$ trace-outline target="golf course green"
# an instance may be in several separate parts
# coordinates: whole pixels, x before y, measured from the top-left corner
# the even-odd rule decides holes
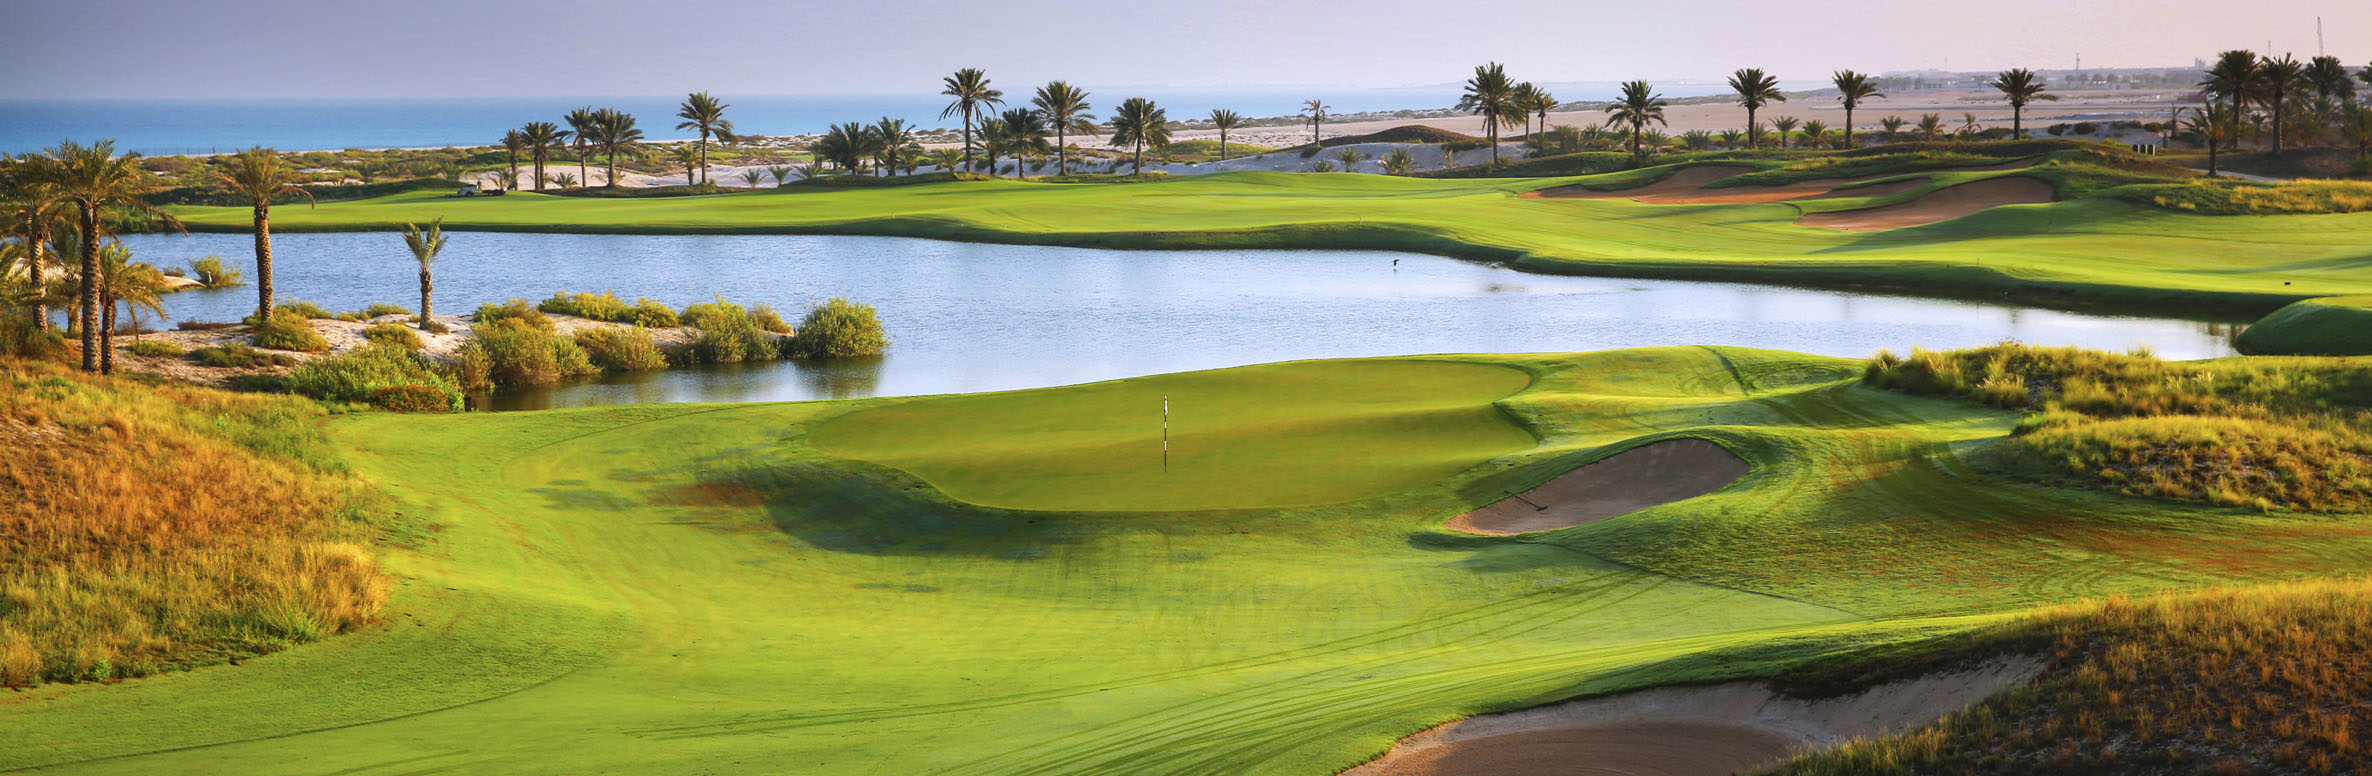
[[[2372,536],[2352,521],[2127,498],[1993,477],[1965,465],[1957,452],[2012,433],[2016,413],[1861,386],[1861,361],[1732,348],[1672,347],[1568,355],[1423,357],[1289,363],[1001,394],[744,405],[654,405],[447,417],[361,412],[328,421],[356,473],[394,496],[413,543],[381,548],[396,585],[379,627],[248,661],[109,685],[48,684],[0,696],[0,771],[322,773],[1332,774],[1382,753],[1398,737],[1457,716],[1645,685],[1769,674],[1822,656],[1974,629],[2031,607],[2090,596],[2351,573],[2372,561]],[[1554,532],[1487,538],[1442,529],[1449,518],[1633,447],[1682,436],[1714,441],[1752,464],[1746,477],[1712,494]],[[1173,470],[1160,473],[1160,396],[1171,397]],[[1256,176],[1195,185],[1249,188]]]
[[[2063,305],[2210,311],[2255,317],[2298,299],[2372,292],[2364,245],[2372,245],[2372,213],[2244,216],[2190,213],[2100,193],[2120,172],[2061,158],[2061,153],[2015,169],[1925,169],[1866,180],[1899,184],[1775,202],[1698,205],[1521,196],[1527,193],[1576,185],[1633,186],[1671,173],[1663,168],[1566,177],[1427,179],[1358,174],[1222,173],[1148,182],[1059,184],[1000,180],[948,181],[873,186],[791,185],[764,192],[675,197],[593,198],[517,193],[497,198],[452,198],[428,191],[278,210],[274,228],[284,231],[389,230],[442,217],[448,229],[612,233],[840,233],[1122,248],[1347,248],[1403,250],[1498,261],[1541,272],[1779,283]],[[2060,188],[2060,202],[2005,205],[1932,225],[1858,232],[1797,224],[1804,215],[1908,203],[1948,187],[1999,177],[2037,178]],[[240,231],[250,227],[246,207],[170,207],[193,230]]]

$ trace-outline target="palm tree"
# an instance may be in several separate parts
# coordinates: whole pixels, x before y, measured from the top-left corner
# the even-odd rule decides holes
[[[1543,89],[1534,88],[1532,93],[1529,108],[1537,116],[1538,122],[1537,127],[1533,132],[1546,132],[1549,128],[1546,114],[1560,105],[1559,101],[1555,99],[1551,93]]]
[[[43,281],[44,247],[50,241],[52,229],[58,215],[53,208],[57,201],[54,158],[37,154],[26,154],[18,157],[0,156],[0,203],[4,203],[8,211],[7,231],[17,237],[24,248],[23,259],[27,267],[27,282],[35,294],[29,306],[33,315],[33,326],[38,330],[46,330],[50,326]]]
[[[1853,145],[1853,113],[1860,102],[1867,99],[1884,97],[1866,75],[1849,70],[1839,70],[1832,75],[1832,82],[1840,92],[1840,101],[1845,110],[1844,135],[1845,146],[1850,149]]]
[[[1989,85],[2003,94],[2013,109],[2013,139],[2022,137],[2022,111],[2025,106],[2035,100],[2056,101],[2059,97],[2047,93],[2047,84],[2032,71],[2024,68],[2013,68],[1999,73]]]
[[[1355,165],[1366,159],[1365,155],[1352,148],[1343,148],[1337,151],[1336,157],[1344,172],[1356,172]]]
[[[1328,116],[1328,112],[1331,106],[1326,105],[1319,99],[1309,99],[1304,102],[1302,107],[1297,113],[1307,116],[1310,122],[1313,144],[1320,143],[1320,131],[1322,124]]]
[[[696,186],[699,182],[699,172],[702,165],[700,151],[692,144],[680,144],[671,145],[668,155],[686,170],[688,186]]]
[[[1087,100],[1089,93],[1058,79],[1038,89],[1032,103],[1055,131],[1058,160],[1058,175],[1067,175],[1067,135],[1071,130],[1093,135],[1097,131],[1093,116],[1087,113],[1091,107]]]
[[[1790,137],[1796,127],[1800,125],[1800,120],[1791,116],[1780,116],[1774,118],[1771,123],[1775,132],[1775,142],[1779,148],[1785,148],[1789,143]]]
[[[1170,137],[1166,113],[1152,101],[1145,98],[1130,98],[1122,103],[1114,115],[1112,142],[1117,146],[1134,148],[1132,174],[1141,174],[1143,151],[1149,146],[1158,150],[1168,145]]]
[[[1972,112],[1964,112],[1963,121],[1959,130],[1960,135],[1965,138],[1972,138],[1978,135],[1983,129],[1976,115]]]
[[[420,311],[416,326],[422,328],[429,327],[433,314],[433,293],[432,265],[449,241],[449,237],[442,232],[441,217],[432,222],[428,228],[424,230],[413,224],[406,224],[402,231],[402,238],[419,265],[420,301]]]
[[[519,153],[527,147],[527,141],[522,131],[514,129],[507,132],[502,139],[502,145],[508,154],[507,177],[500,189],[511,190],[517,188],[516,182],[518,177]]]
[[[2272,115],[2273,127],[2273,153],[2278,156],[2285,152],[2284,114],[2283,107],[2286,97],[2299,90],[2305,83],[2306,67],[2289,54],[2276,59],[2269,57],[2264,60],[2259,73],[2261,88]]]
[[[767,167],[767,171],[771,176],[777,188],[782,186],[791,178],[795,171],[793,167],[786,165],[776,165]]]
[[[563,172],[553,176],[553,183],[558,186],[564,189],[576,186],[578,182],[576,176]]]
[[[1641,139],[1645,126],[1650,122],[1665,124],[1664,108],[1666,103],[1659,94],[1653,93],[1651,85],[1644,81],[1631,81],[1623,84],[1621,96],[1607,108],[1609,125],[1626,124],[1630,126],[1632,137],[1631,144],[1633,157],[1643,157],[1644,153],[1641,147]]]
[[[594,143],[604,151],[606,169],[605,187],[614,188],[618,186],[617,167],[618,157],[622,154],[635,153],[644,137],[642,131],[638,129],[634,115],[614,109],[605,108],[595,113]]]
[[[814,149],[818,159],[841,167],[844,173],[854,174],[861,169],[865,160],[871,158],[878,138],[870,129],[858,123],[850,122],[831,127],[817,142]]]
[[[598,123],[598,112],[589,106],[568,112],[563,119],[571,128],[569,134],[580,168],[575,180],[581,185],[589,185],[590,178],[586,160],[588,148],[593,145]],[[567,184],[563,184],[563,188],[572,187]]]
[[[1922,114],[1917,129],[1924,140],[1935,141],[1944,131],[1940,114],[1932,113]]]
[[[2317,56],[2306,66],[2305,79],[2320,100],[2329,101],[2346,101],[2352,99],[2355,93],[2353,78],[2339,59],[2333,56]]]
[[[1388,175],[1405,175],[1415,170],[1416,161],[1412,153],[1405,149],[1396,149],[1382,159],[1381,164],[1384,173]]]
[[[747,188],[755,190],[760,187],[766,176],[765,171],[753,167],[744,170],[740,176]]]
[[[2340,125],[2341,134],[2358,145],[2360,158],[2372,158],[2372,106],[2351,104],[2341,118]]]
[[[1475,68],[1474,75],[1465,83],[1465,90],[1454,109],[1481,116],[1485,123],[1486,142],[1491,149],[1492,167],[1499,165],[1498,130],[1503,125],[1513,126],[1516,116],[1528,116],[1523,107],[1518,105],[1516,86],[1508,77],[1500,63],[1492,62]]]
[[[964,157],[968,162],[973,152],[973,119],[976,113],[1002,105],[1002,92],[989,87],[990,81],[982,70],[966,67],[943,79],[944,88],[940,94],[956,98],[941,114],[942,119],[960,113],[963,118]]]
[[[733,123],[723,117],[723,113],[730,106],[717,100],[706,92],[696,92],[689,95],[679,108],[678,117],[685,120],[674,127],[679,130],[695,130],[699,136],[698,163],[703,180],[707,178],[707,158],[708,142],[712,136],[721,141],[729,144],[735,141]]]
[[[1005,111],[996,119],[999,154],[993,154],[991,160],[992,175],[994,171],[994,155],[1011,156],[1016,162],[1016,178],[1027,177],[1027,154],[1048,152],[1046,122],[1036,110],[1024,108],[1013,108]]]
[[[237,195],[251,204],[253,211],[253,248],[256,262],[258,297],[257,320],[262,322],[272,315],[274,299],[270,213],[272,200],[284,194],[298,194],[313,202],[313,193],[297,185],[303,178],[296,169],[288,165],[279,153],[271,149],[255,147],[237,153],[228,158],[224,168],[216,173],[217,178]]]
[[[100,329],[104,371],[112,372],[112,337],[116,330],[115,317],[119,303],[128,310],[135,330],[139,327],[139,311],[144,308],[154,311],[160,318],[165,314],[161,304],[163,289],[163,274],[150,264],[130,261],[131,251],[119,242],[110,239],[100,251],[102,274],[99,289],[103,319]]]
[[[106,227],[101,211],[113,209],[149,215],[177,228],[180,222],[140,197],[155,188],[137,153],[116,155],[113,140],[103,140],[88,146],[65,140],[47,152],[53,161],[56,200],[76,205],[81,269],[79,283],[82,365],[87,372],[112,371],[112,351],[102,352],[98,329],[101,324],[99,285],[103,271],[99,254]],[[268,257],[266,235],[268,196],[257,205],[258,247]],[[248,159],[269,156],[276,170],[279,157],[260,147],[238,155]]]
[[[944,171],[951,172],[957,171],[963,161],[963,155],[961,151],[956,149],[940,149],[929,152],[928,157],[928,162]]]
[[[903,120],[883,117],[869,130],[875,135],[877,142],[874,155],[885,178],[897,169],[898,156],[903,150],[917,145],[914,133]]]
[[[1825,135],[1828,129],[1824,122],[1817,120],[1806,120],[1802,127],[1802,136],[1798,145],[1807,148],[1817,148],[1823,146]]]
[[[1779,89],[1776,79],[1758,68],[1746,68],[1735,71],[1729,80],[1729,85],[1738,96],[1736,101],[1746,109],[1748,130],[1747,135],[1749,148],[1755,147],[1759,131],[1755,129],[1755,115],[1760,108],[1772,102],[1784,102],[1788,100]],[[1782,129],[1782,143],[1786,130]]]
[[[1219,131],[1220,161],[1228,160],[1227,145],[1227,138],[1230,131],[1241,126],[1244,122],[1244,118],[1232,110],[1222,109],[1214,109],[1210,115],[1210,120]]]
[[[530,154],[536,191],[544,191],[546,179],[546,166],[550,152],[560,147],[573,133],[561,130],[551,122],[530,122],[519,130],[525,141]]]
[[[2205,78],[2198,84],[2204,91],[2227,98],[2234,120],[2246,110],[2246,103],[2258,91],[2261,63],[2256,53],[2245,50],[2229,50],[2220,53],[2215,63],[2207,70]]]
[[[2232,108],[2228,105],[2210,102],[2194,110],[2194,117],[2186,123],[2186,129],[2201,140],[2206,146],[2209,153],[2209,166],[2208,173],[2211,177],[2218,175],[2218,148],[2220,144],[2233,140],[2237,134],[2237,119]]]
[[[1511,107],[1522,119],[1524,135],[1528,137],[1534,133],[1531,125],[1532,105],[1538,93],[1537,88],[1529,81],[1517,83],[1511,91],[1509,101]]]
[[[1890,115],[1881,120],[1880,124],[1883,134],[1884,143],[1893,143],[1898,139],[1900,132],[1907,122],[1900,116]]]
[[[1736,148],[1747,133],[1737,129],[1724,129],[1719,134],[1721,141],[1725,148]]]
[[[931,161],[931,155],[927,153],[919,146],[908,146],[901,149],[896,156],[895,163],[903,170],[905,175],[912,176],[918,167]]]

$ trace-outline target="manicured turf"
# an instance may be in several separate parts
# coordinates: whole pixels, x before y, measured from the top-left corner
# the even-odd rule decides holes
[[[2372,215],[2214,216],[2179,213],[2106,196],[2003,208],[1931,226],[1858,234],[1798,226],[1799,205],[1646,205],[1627,201],[1519,198],[1523,191],[1592,181],[1589,177],[1435,180],[1366,175],[1240,172],[1129,184],[1060,184],[978,181],[871,187],[791,187],[765,194],[611,200],[535,195],[458,199],[427,192],[275,210],[275,226],[283,230],[376,230],[442,216],[450,229],[653,233],[696,232],[853,233],[1111,247],[1230,247],[1398,249],[1513,262],[1523,268],[1552,272],[1783,282],[1824,286],[1901,289],[1932,295],[2259,315],[2299,298],[2372,292],[2364,245],[2372,245]],[[246,230],[252,215],[242,208],[179,207],[173,211],[197,229]],[[1988,174],[2051,175],[2051,170],[2033,168],[1992,173],[1938,172],[1938,184]],[[1867,206],[1864,200],[1844,198],[1812,203],[1820,209]]]
[[[2237,343],[2251,354],[2343,356],[2372,355],[2372,295],[2301,300],[2269,314],[2243,332]]]
[[[2009,413],[1855,386],[1856,362],[1740,349],[1663,348],[1564,356],[1491,356],[1292,364],[996,397],[739,405],[675,405],[446,417],[361,414],[334,421],[360,473],[389,487],[412,522],[434,524],[418,547],[385,550],[399,581],[384,627],[251,661],[113,686],[49,686],[0,696],[0,770],[51,765],[73,772],[1329,774],[1378,753],[1397,736],[1457,715],[1642,684],[1759,674],[1850,647],[1965,630],[2021,607],[2078,596],[2335,573],[2372,563],[2372,535],[2354,521],[2145,502],[1989,480],[1959,463],[1953,450],[2009,432]],[[1259,397],[1347,375],[1428,381],[1441,404],[1465,409],[1523,385],[1496,405],[1538,441],[1429,482],[1329,478],[1261,487],[1371,493],[1346,503],[1217,511],[1019,511],[959,502],[896,468],[832,455],[818,448],[880,435],[859,425],[901,417],[1015,416],[1042,407],[1052,423],[1133,427],[1141,401],[1101,404],[1089,397],[1197,383]],[[1626,447],[1680,434],[1716,439],[1755,465],[1743,481],[1718,493],[1547,535],[1484,538],[1442,532],[1445,519]],[[1427,442],[1477,461],[1496,444]],[[1469,414],[1479,439],[1508,432],[1505,420]],[[1290,396],[1314,416],[1348,418],[1359,413]],[[1241,461],[1267,456],[1249,436],[1229,443]],[[1368,394],[1406,409],[1409,390],[1382,387]],[[901,442],[897,456],[934,458],[927,446]]]
[[[1124,380],[1082,387],[918,400],[850,414],[818,426],[810,439],[823,452],[896,466],[967,502],[1017,509],[1062,510],[1185,510],[1293,506],[1353,500],[1430,484],[1492,457],[1529,448],[1534,440],[1491,403],[1523,389],[1530,377],[1519,369],[1444,361],[1337,362],[1324,369],[1295,364]],[[1171,407],[1166,458],[1161,424],[1164,401]]]

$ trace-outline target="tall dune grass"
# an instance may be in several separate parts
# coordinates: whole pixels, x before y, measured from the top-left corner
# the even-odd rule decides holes
[[[0,485],[0,634],[0,685],[21,686],[47,681],[103,681],[260,654],[367,626],[386,602],[389,584],[366,545],[383,510],[374,494],[344,472],[314,424],[324,411],[310,401],[80,375],[54,365],[0,358]]]

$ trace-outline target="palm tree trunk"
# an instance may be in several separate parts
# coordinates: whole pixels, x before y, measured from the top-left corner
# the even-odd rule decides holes
[[[1499,151],[1497,139],[1497,131],[1498,125],[1495,117],[1488,117],[1486,121],[1486,131],[1487,141],[1490,145],[1492,165],[1495,169],[1499,163]]]
[[[587,154],[584,148],[580,147],[578,150],[580,173],[578,177],[578,185],[581,187],[590,187],[589,175],[589,171],[587,167]]]
[[[2284,153],[2285,143],[2283,128],[2284,123],[2281,107],[2284,98],[2277,90],[2272,99],[2273,129],[2273,153],[2278,156]]]
[[[99,246],[96,238],[99,228],[97,211],[93,203],[83,200],[78,203],[80,211],[82,272],[79,284],[79,319],[81,331],[82,365],[85,372],[96,372],[100,370],[99,345],[96,329],[99,317],[99,298],[97,281],[100,273]]]
[[[50,328],[42,270],[42,254],[48,238],[46,220],[39,218],[29,218],[26,231],[29,244],[28,279],[36,296],[32,311],[34,315],[33,324],[37,331],[46,331]]]
[[[1758,145],[1758,132],[1755,121],[1756,109],[1750,105],[1747,109],[1748,115],[1748,120],[1746,128],[1747,141],[1749,150],[1755,149]]]
[[[1057,119],[1056,124],[1058,138],[1057,142],[1058,160],[1058,176],[1067,175],[1067,153],[1066,126],[1068,119]]]
[[[1134,162],[1132,170],[1132,174],[1141,174],[1143,143],[1141,139],[1135,144],[1134,155]]]
[[[545,189],[545,176],[546,152],[539,148],[537,152],[532,155],[532,160],[534,176],[534,190],[540,192]]]
[[[2022,139],[2022,106],[2013,102],[2013,131],[2012,140]]]
[[[1852,138],[1853,134],[1853,107],[1848,105],[1845,110],[1844,138],[1846,150],[1851,150],[1853,146]]]
[[[270,236],[269,203],[258,201],[253,208],[253,243],[258,275],[258,287],[259,301],[257,311],[258,322],[271,318],[275,296],[273,284],[272,251]]]
[[[1220,142],[1221,162],[1228,160],[1227,147],[1227,130],[1221,129]]]
[[[704,181],[708,176],[708,165],[707,148],[709,133],[707,128],[703,127],[700,135],[699,150],[700,175]]]
[[[432,299],[433,282],[430,270],[427,266],[423,265],[420,272],[420,308],[419,327],[426,328],[433,316]]]
[[[605,164],[606,168],[605,187],[613,188],[617,187],[616,158],[617,149],[613,146],[607,149],[605,155]]]
[[[967,104],[963,111],[963,136],[964,148],[963,163],[967,168],[972,165],[973,146],[972,135],[972,108]]]
[[[112,375],[114,363],[112,340],[115,332],[116,300],[113,294],[106,291],[104,284],[100,296],[102,312],[102,324],[99,331],[100,351],[100,373]]]

